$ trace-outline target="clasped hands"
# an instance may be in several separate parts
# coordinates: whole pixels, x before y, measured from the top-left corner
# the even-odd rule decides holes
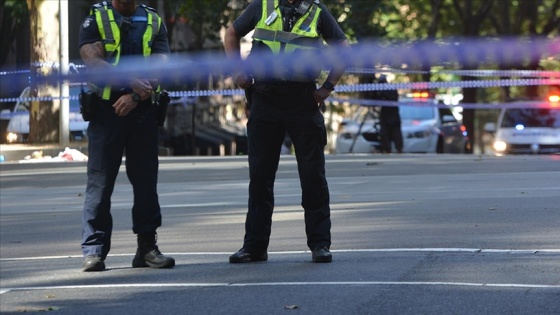
[[[151,81],[146,79],[136,79],[131,81],[130,86],[133,92],[138,94],[141,101],[143,101],[151,97],[154,91]],[[127,115],[139,104],[132,99],[132,95],[129,93],[124,95],[123,95],[112,105],[117,115],[122,117]]]

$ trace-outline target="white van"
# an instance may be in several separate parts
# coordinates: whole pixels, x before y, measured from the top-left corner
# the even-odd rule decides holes
[[[547,107],[533,108],[502,108],[496,125],[490,123],[485,126],[486,131],[494,134],[493,148],[496,155],[513,154],[560,154],[560,104],[556,103],[550,102]]]

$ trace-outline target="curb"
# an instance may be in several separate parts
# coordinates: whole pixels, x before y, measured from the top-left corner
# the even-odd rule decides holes
[[[40,145],[16,144],[0,145],[0,162],[17,162],[25,159],[26,156],[30,156],[35,152],[42,152],[42,156],[48,156],[57,157],[60,153],[65,151],[66,147],[77,150],[81,152],[86,155],[88,155],[88,142],[81,142],[77,143],[71,143],[66,146],[58,145],[60,144]]]

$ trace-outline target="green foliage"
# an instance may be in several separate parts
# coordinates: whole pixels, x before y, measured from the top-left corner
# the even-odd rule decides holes
[[[0,65],[4,66],[10,50],[16,39],[18,34],[18,30],[23,29],[29,21],[29,14],[26,1],[20,0],[3,0],[0,3],[0,27],[2,34],[0,41]]]
[[[333,15],[343,30],[352,41],[360,41],[366,39],[377,38],[381,38],[387,35],[387,33],[383,27],[373,18],[377,12],[386,12],[390,11],[390,5],[385,1],[368,1],[346,0],[333,3],[327,1],[323,1],[328,9]]]
[[[172,6],[177,8],[180,16],[186,18],[191,30],[196,34],[196,45],[197,49],[202,49],[203,45],[206,40],[215,41],[219,39],[219,30],[229,24],[235,11],[230,5],[231,0],[206,0],[202,1],[192,0],[168,0],[167,6]]]
[[[21,23],[24,18],[28,13],[28,10],[26,1],[20,0],[4,0],[2,4],[0,4],[2,11],[6,11],[11,19],[16,23]]]

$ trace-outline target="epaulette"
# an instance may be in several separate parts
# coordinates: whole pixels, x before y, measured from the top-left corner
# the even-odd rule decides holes
[[[144,4],[140,4],[139,6],[147,10],[149,10],[157,13],[157,10]]]
[[[104,2],[94,4],[92,7],[93,8],[98,9],[105,6],[112,6],[110,2],[106,1],[102,1]]]
[[[112,7],[112,5],[111,3],[107,1],[104,1],[100,3],[93,4],[90,10],[90,14],[92,14],[95,10],[99,10],[100,9],[107,6]]]

